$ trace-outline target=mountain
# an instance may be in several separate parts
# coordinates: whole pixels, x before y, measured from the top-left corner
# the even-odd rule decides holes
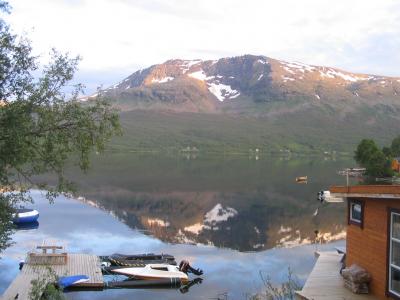
[[[364,137],[376,138],[380,143],[386,143],[399,132],[400,92],[400,78],[352,73],[335,68],[309,65],[295,62],[287,62],[262,56],[247,55],[243,56],[204,61],[200,60],[171,60],[136,72],[114,85],[100,92],[111,99],[122,112],[122,117],[128,133],[135,128],[131,133],[145,138],[135,142],[134,147],[157,148],[162,143],[163,147],[176,148],[190,146],[211,149],[224,147],[246,149],[256,147],[275,151],[286,149],[297,151],[330,150],[351,151],[359,140]],[[148,142],[148,135],[153,135],[153,142]],[[162,142],[165,136],[169,137],[167,143]],[[176,144],[170,143],[171,137],[175,140]],[[142,124],[134,121],[138,119],[142,119]]]
[[[106,95],[118,100],[120,107],[125,110],[140,108],[147,108],[157,109],[167,108],[176,111],[205,112],[233,112],[240,113],[249,111],[261,113],[265,110],[257,111],[257,104],[302,100],[311,105],[319,105],[323,103],[340,106],[341,103],[364,104],[375,105],[383,101],[387,105],[398,103],[400,99],[400,78],[394,78],[374,75],[358,74],[348,72],[333,68],[316,66],[299,63],[281,61],[262,56],[245,55],[240,57],[224,58],[215,61],[187,60],[170,60],[162,64],[152,66],[134,73],[120,82],[102,91]]]

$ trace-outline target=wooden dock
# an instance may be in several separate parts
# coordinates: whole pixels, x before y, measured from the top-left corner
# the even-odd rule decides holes
[[[1,299],[4,300],[27,300],[32,287],[31,280],[47,278],[50,282],[52,277],[48,276],[49,268],[59,277],[63,276],[80,275],[86,275],[89,277],[89,281],[76,285],[81,288],[98,289],[103,289],[104,283],[98,256],[86,254],[66,254],[66,263],[64,264],[59,263],[53,264],[33,264],[29,263],[29,256],[27,261],[20,272],[8,288],[4,293]],[[56,260],[60,261],[60,257],[56,257]]]
[[[304,300],[304,299],[311,300],[367,300],[378,299],[370,294],[354,294],[344,286],[344,280],[339,273],[341,266],[341,260],[344,254],[339,254],[335,251],[328,252],[322,252],[318,253],[319,257],[302,290],[296,292],[297,299]]]

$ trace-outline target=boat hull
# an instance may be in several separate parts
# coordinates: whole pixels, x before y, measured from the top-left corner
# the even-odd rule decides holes
[[[183,273],[184,272],[179,271],[178,267],[170,265],[164,264],[150,264],[143,267],[113,268],[112,273],[123,275],[137,279],[146,280],[166,279],[177,278],[183,283],[188,282],[188,278],[187,274]]]
[[[37,222],[37,221],[39,217],[39,213],[37,210],[29,209],[20,209],[14,214],[13,215],[13,223],[16,224],[21,224]]]
[[[172,255],[164,254],[145,254],[129,255],[119,254],[115,253],[107,257],[101,257],[105,260],[110,262],[112,266],[135,267],[142,267],[148,264],[165,264],[176,265],[175,259]]]

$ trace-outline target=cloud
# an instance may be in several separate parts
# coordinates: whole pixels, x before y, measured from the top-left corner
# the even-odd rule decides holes
[[[87,72],[106,72],[107,70],[124,69],[128,66],[141,68],[173,58],[189,58],[215,59],[225,56],[241,55],[246,53],[259,54],[281,59],[301,61],[312,64],[335,66],[352,71],[396,75],[400,76],[400,72],[395,67],[399,60],[400,46],[400,6],[396,0],[338,0],[333,2],[325,0],[277,0],[273,1],[253,0],[246,1],[236,0],[172,0],[168,1],[154,0],[120,0],[116,1],[98,0],[38,0],[34,1],[20,0],[11,2],[14,8],[12,14],[7,17],[17,32],[28,31],[36,53],[43,54],[53,47],[82,56],[81,70]]]

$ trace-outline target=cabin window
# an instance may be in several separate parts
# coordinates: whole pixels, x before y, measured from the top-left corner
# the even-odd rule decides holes
[[[349,224],[352,224],[357,225],[362,227],[363,225],[363,213],[364,207],[363,202],[354,200],[349,200]]]
[[[400,213],[391,212],[390,221],[390,228],[389,243],[390,241],[389,249],[390,253],[389,260],[389,289],[390,293],[394,294],[395,296],[400,297]]]

